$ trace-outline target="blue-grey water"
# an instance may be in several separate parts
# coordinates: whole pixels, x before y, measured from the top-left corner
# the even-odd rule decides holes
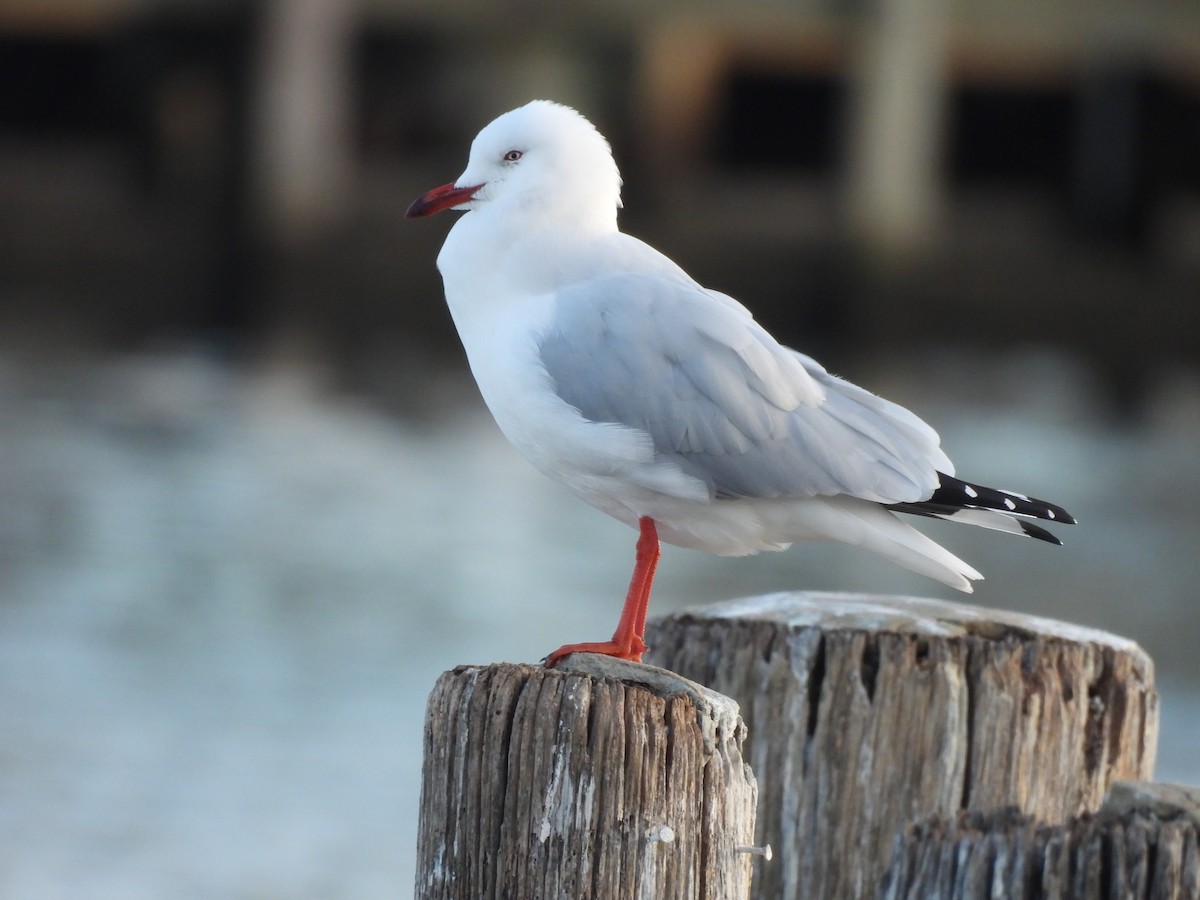
[[[281,362],[236,368],[184,349],[59,363],[0,356],[0,896],[22,898],[365,898],[407,896],[412,884],[424,700],[439,672],[461,663],[536,659],[565,641],[605,637],[613,627],[632,560],[633,532],[569,498],[511,452],[461,378],[426,386],[438,415],[407,419],[333,388],[320,367]],[[1026,353],[982,362],[945,356],[852,374],[933,421],[964,476],[1058,500],[1080,518],[1061,548],[933,522],[927,530],[988,575],[973,602],[1031,611],[1114,631],[1137,640],[1154,655],[1164,696],[1159,778],[1200,783],[1200,559],[1196,510],[1200,495],[1200,394],[1194,374],[1163,376],[1134,425],[1107,411],[1086,371],[1050,353]],[[812,546],[734,561],[666,548],[655,596],[655,611],[745,594],[804,588],[880,591],[962,599],[953,591],[847,549]]]

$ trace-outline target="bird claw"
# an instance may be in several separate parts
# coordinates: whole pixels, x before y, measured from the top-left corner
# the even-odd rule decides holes
[[[553,668],[565,657],[574,653],[591,653],[603,655],[638,663],[642,662],[642,656],[647,648],[644,642],[638,636],[632,636],[627,640],[620,641],[616,639],[602,642],[588,642],[565,645],[547,655],[544,660],[545,668]]]

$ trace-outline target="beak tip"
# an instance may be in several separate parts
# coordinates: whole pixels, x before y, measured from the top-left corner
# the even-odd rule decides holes
[[[406,219],[426,217],[446,209],[450,209],[468,202],[473,198],[474,194],[484,185],[475,185],[464,187],[458,187],[453,184],[447,184],[426,193],[415,199],[406,210],[405,215]]]

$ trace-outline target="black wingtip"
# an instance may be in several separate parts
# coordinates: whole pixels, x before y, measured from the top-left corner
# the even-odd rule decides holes
[[[1039,526],[1028,521],[1021,520],[1018,523],[1023,532],[1028,536],[1058,546],[1062,546],[1062,541],[1049,531]]]
[[[961,480],[939,472],[939,486],[930,499],[930,503],[955,507],[991,509],[1014,516],[1026,516],[1067,525],[1077,524],[1075,518],[1063,508],[1049,502],[1010,491],[991,488]]]
[[[1063,508],[1059,506],[1040,499],[1032,498],[1028,498],[1028,502],[1035,506],[1040,506],[1043,510],[1037,517],[1058,523],[1072,525],[1077,524],[1075,517]]]

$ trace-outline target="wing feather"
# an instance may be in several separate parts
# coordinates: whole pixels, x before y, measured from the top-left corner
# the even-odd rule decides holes
[[[560,397],[591,421],[617,423],[646,432],[653,441],[656,465],[669,464],[704,482],[714,497],[805,497],[844,494],[885,503],[912,502],[928,498],[938,485],[937,471],[953,472],[934,431],[909,411],[826,372],[818,363],[777,343],[738,303],[682,280],[628,272],[585,281],[558,292],[555,318],[539,343],[540,357]]]

